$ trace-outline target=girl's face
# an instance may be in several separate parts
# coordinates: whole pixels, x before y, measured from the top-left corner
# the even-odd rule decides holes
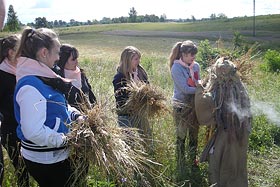
[[[131,67],[134,72],[137,68],[137,67],[140,63],[140,58],[136,53],[132,58],[131,63]]]
[[[78,59],[76,58],[77,59],[73,59],[73,55],[71,54],[68,59],[64,67],[66,70],[76,70],[76,68],[78,64]]]
[[[182,56],[182,61],[189,65],[192,64],[195,60],[196,54],[187,53],[183,53]]]
[[[12,63],[10,64],[15,65],[17,63],[16,54],[16,50],[14,49],[9,49],[8,53],[8,57],[9,63]]]
[[[48,52],[46,56],[46,60],[45,63],[48,67],[52,68],[54,64],[59,58],[60,44],[58,40],[56,40],[55,42],[54,40],[54,45],[52,49],[48,50]]]

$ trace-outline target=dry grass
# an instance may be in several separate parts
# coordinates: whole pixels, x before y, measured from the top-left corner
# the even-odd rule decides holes
[[[256,65],[255,61],[253,59],[261,54],[259,52],[256,52],[259,45],[255,44],[244,54],[239,58],[237,59],[233,59],[233,61],[236,66],[239,73],[239,75],[242,81],[248,83],[252,82],[252,75],[253,69]]]
[[[151,84],[147,84],[143,82],[136,82],[132,81],[128,84],[127,89],[128,93],[129,91],[129,98],[126,103],[123,109],[122,110],[134,115],[142,115],[146,116],[150,118],[156,117],[169,111],[166,105],[166,99],[162,92],[160,88],[155,86]]]
[[[152,151],[151,145],[153,140],[152,136],[153,132],[152,131],[153,127],[151,127],[150,120],[170,112],[166,104],[166,99],[162,91],[157,87],[151,84],[147,84],[143,82],[136,82],[132,81],[127,84],[126,90],[129,94],[129,97],[124,106],[120,109],[124,113],[130,114],[131,123],[132,127],[138,128],[140,133],[144,136],[141,137],[145,138],[145,146],[148,152]]]
[[[135,176],[141,176],[141,184],[144,186],[150,186],[150,184],[144,176],[143,178],[143,173],[154,173],[152,167],[160,164],[158,164],[149,159],[143,147],[143,140],[139,135],[137,129],[129,128],[122,128],[117,126],[117,122],[114,117],[114,116],[105,105],[99,104],[86,111],[85,115],[87,116],[86,120],[82,123],[78,123],[72,124],[69,140],[71,151],[71,158],[76,168],[81,169],[85,166],[85,162],[98,166],[98,168],[109,176],[114,176],[116,183],[120,183],[125,182],[129,186],[133,186]],[[82,172],[78,171],[74,177],[77,179],[81,178]]]

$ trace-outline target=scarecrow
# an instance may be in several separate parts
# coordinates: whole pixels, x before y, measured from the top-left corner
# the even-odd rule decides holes
[[[249,135],[251,128],[252,115],[250,109],[250,102],[248,94],[237,72],[237,68],[232,62],[225,58],[220,58],[210,67],[208,76],[201,86],[197,89],[195,97],[195,108],[198,120],[201,125],[208,125],[208,142],[201,156],[201,162],[208,160],[209,162],[209,179],[211,184],[220,187],[248,187],[247,166],[247,151]]]

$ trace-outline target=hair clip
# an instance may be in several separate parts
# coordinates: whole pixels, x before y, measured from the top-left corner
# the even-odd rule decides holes
[[[1,45],[4,45],[6,41],[6,39],[4,37],[1,42]]]
[[[27,37],[29,38],[33,36],[35,32],[36,31],[32,28],[30,33],[28,33]]]

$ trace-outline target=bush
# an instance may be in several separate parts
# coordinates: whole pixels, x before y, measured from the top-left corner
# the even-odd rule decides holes
[[[264,58],[265,66],[268,68],[264,68],[271,72],[279,72],[280,70],[280,53],[275,50],[268,49],[264,56]]]
[[[274,144],[278,145],[279,147],[280,145],[280,128],[278,126],[274,125],[272,128],[272,135],[274,140]]]
[[[210,65],[214,58],[215,59],[218,55],[219,57],[219,52],[217,48],[214,48],[210,45],[209,40],[205,39],[207,40],[202,41],[199,43],[199,47],[197,57],[197,61],[199,62],[202,67],[202,69],[204,69]]]
[[[279,130],[278,129],[278,133],[279,134],[275,133],[275,128],[279,128],[272,124],[268,122],[268,121],[265,115],[261,115],[259,116],[255,116],[253,120],[252,129],[252,131],[249,138],[249,148],[250,150],[260,154],[265,153],[274,145],[274,140],[275,136],[280,136]]]

